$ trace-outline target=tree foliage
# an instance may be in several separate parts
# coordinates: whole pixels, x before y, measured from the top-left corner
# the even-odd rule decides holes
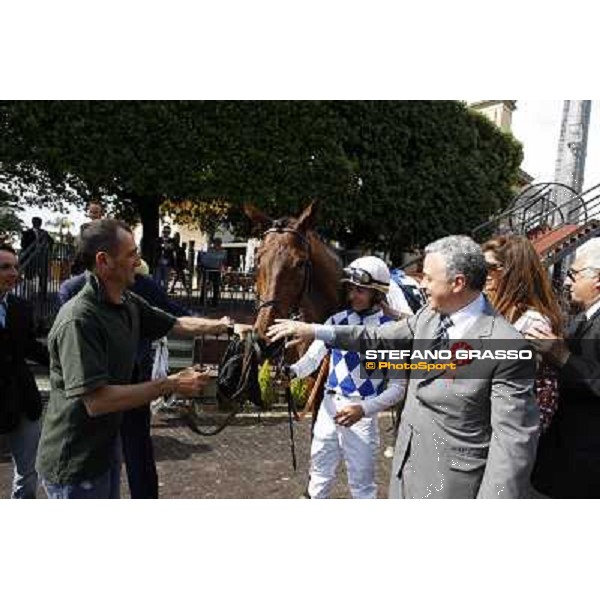
[[[151,255],[153,239],[158,236],[159,206],[168,200],[168,210],[184,219],[195,218],[206,226],[223,217],[221,207],[228,206],[226,218],[243,230],[240,204],[251,201],[275,216],[296,212],[312,198],[320,201],[320,229],[325,236],[349,246],[364,246],[397,254],[440,236],[469,230],[508,202],[522,156],[520,145],[508,134],[502,132],[484,117],[469,110],[463,103],[451,101],[411,102],[401,101],[163,102],[0,102],[0,160],[4,182],[18,183],[20,194],[30,193],[29,201],[58,202],[62,199],[81,202],[93,195],[111,196],[124,212],[137,211],[144,225],[145,253]]]
[[[174,202],[170,200],[166,200],[161,205],[161,214],[171,216],[176,224],[197,227],[202,231],[206,233],[209,239],[213,237],[220,226],[227,225],[231,223],[234,206],[230,203],[223,200],[214,200],[198,202],[191,200],[185,200],[178,202]]]
[[[4,191],[0,189],[0,242],[13,243],[19,238],[21,233],[24,228],[24,224],[17,213],[17,203],[16,198]]]

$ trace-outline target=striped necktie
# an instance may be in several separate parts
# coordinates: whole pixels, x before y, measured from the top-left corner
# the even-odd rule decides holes
[[[435,332],[433,339],[432,349],[447,349],[449,344],[449,340],[448,329],[453,326],[453,322],[449,315],[440,315],[440,321]]]

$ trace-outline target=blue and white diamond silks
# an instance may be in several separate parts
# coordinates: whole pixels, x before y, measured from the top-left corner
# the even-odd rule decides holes
[[[376,371],[370,376],[364,371],[365,377],[361,377],[361,365],[359,353],[332,348],[328,380],[326,384],[327,389],[344,396],[368,398],[381,393],[384,388],[385,380],[380,371]],[[355,325],[378,326],[392,320],[380,311],[368,315],[362,316],[351,310],[346,310],[334,315],[326,321],[326,325]]]

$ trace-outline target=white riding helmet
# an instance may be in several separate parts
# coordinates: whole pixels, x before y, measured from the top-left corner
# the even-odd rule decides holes
[[[373,256],[366,256],[354,260],[344,271],[341,282],[349,282],[357,286],[375,289],[385,294],[389,292],[390,276],[390,272],[384,261],[377,257]]]

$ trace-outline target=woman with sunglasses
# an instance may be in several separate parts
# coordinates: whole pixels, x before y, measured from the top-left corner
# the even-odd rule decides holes
[[[532,244],[525,236],[499,236],[482,245],[488,270],[485,292],[495,309],[499,312],[524,336],[534,326],[557,335],[563,335],[563,321],[559,305],[553,293],[549,278]],[[542,430],[546,429],[556,410],[558,399],[558,385],[555,371],[543,360],[538,369],[536,388]]]

